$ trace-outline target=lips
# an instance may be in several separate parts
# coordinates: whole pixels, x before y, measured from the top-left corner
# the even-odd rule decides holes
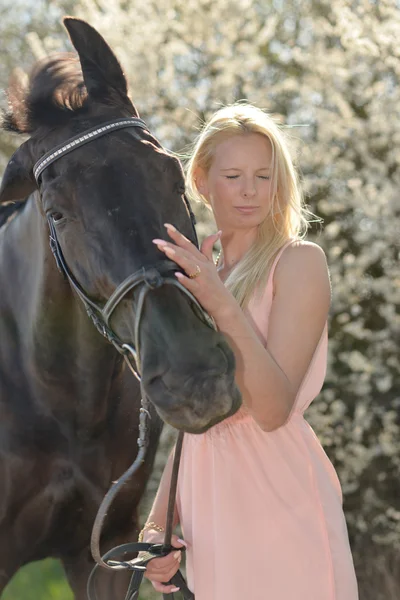
[[[245,214],[251,213],[255,211],[260,207],[256,206],[236,206],[235,209],[244,214]]]

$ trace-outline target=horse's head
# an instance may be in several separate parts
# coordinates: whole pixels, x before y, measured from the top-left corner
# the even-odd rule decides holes
[[[195,236],[184,194],[184,177],[178,160],[165,151],[144,126],[129,126],[138,113],[128,97],[126,80],[116,57],[101,36],[85,22],[67,17],[64,22],[79,56],[80,63],[67,54],[39,65],[31,76],[28,88],[23,93],[10,89],[11,112],[5,118],[6,128],[31,135],[12,157],[4,174],[0,195],[0,202],[15,201],[35,192],[45,224],[47,219],[70,275],[89,301],[102,308],[117,289],[117,296],[109,315],[109,328],[119,340],[132,346],[137,343],[144,389],[164,420],[175,427],[191,432],[201,432],[236,411],[240,404],[240,395],[235,385],[233,353],[221,334],[209,327],[190,298],[174,285],[166,284],[150,287],[140,277],[137,286],[131,276],[143,269],[154,276],[153,266],[158,265],[163,276],[173,277],[173,268],[152,243],[153,238],[165,237],[164,222],[171,222],[194,243]],[[83,135],[123,118],[128,122],[126,127],[104,131],[82,140]],[[49,151],[52,157],[37,172],[34,168]],[[58,147],[64,148],[58,155],[53,152]],[[128,284],[121,291],[120,285],[127,280]],[[143,285],[148,291],[141,299]],[[81,140],[66,148],[71,140]],[[138,305],[143,302],[138,316]]]

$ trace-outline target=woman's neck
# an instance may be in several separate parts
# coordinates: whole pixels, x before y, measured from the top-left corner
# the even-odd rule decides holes
[[[226,233],[223,231],[221,239],[221,252],[217,266],[222,278],[225,279],[255,242],[257,233],[257,229],[255,228],[247,231],[241,230],[228,232]]]

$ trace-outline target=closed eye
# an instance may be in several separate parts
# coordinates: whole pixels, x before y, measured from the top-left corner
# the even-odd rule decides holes
[[[228,179],[236,179],[240,176],[238,175],[230,175],[225,177]],[[269,180],[270,178],[270,176],[264,176],[258,175],[258,179],[259,178],[263,180]]]

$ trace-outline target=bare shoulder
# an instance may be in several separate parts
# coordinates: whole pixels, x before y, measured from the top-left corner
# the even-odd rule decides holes
[[[314,242],[300,240],[293,243],[284,250],[277,264],[274,275],[274,290],[281,286],[294,290],[299,287],[309,286],[313,290],[318,289],[322,292],[325,291],[330,293],[330,280],[328,267],[324,250]]]

